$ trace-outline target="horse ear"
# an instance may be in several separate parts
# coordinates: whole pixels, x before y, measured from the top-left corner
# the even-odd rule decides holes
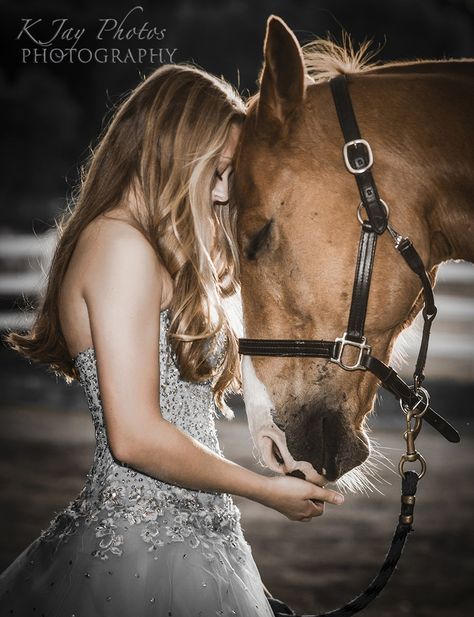
[[[304,63],[300,45],[295,36],[282,19],[272,14],[268,19],[264,47],[264,65],[261,73],[260,84],[260,93],[258,105],[258,121],[264,123],[269,121],[283,125],[285,121],[303,100],[305,88],[304,69]]]

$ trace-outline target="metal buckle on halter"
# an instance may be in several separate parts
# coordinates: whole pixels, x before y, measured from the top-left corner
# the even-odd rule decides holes
[[[347,332],[344,332],[343,337],[335,339],[335,344],[334,348],[336,352],[338,342],[339,344],[339,348],[336,353],[335,357],[330,357],[330,361],[335,363],[345,370],[351,371],[356,370],[366,370],[366,368],[361,362],[365,352],[370,353],[371,347],[366,344],[366,337],[361,337],[363,341],[358,342],[347,339]],[[347,364],[343,362],[342,358],[346,345],[358,348],[359,350],[359,354],[356,363],[352,365]]]
[[[362,139],[356,139],[345,143],[343,149],[343,155],[345,164],[349,172],[355,174],[359,174],[363,173],[372,167],[373,163],[373,155],[372,150],[370,144],[366,140]],[[349,147],[355,146],[362,145],[366,148],[369,160],[366,164],[365,160],[365,156],[359,156],[353,160],[356,166],[357,167],[353,167],[349,159],[348,152]]]

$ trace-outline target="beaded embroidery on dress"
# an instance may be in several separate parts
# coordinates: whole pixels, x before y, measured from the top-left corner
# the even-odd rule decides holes
[[[108,444],[99,389],[94,348],[89,347],[74,358],[95,428],[96,446],[93,462],[87,474],[84,487],[77,497],[52,519],[48,527],[15,560],[0,576],[0,617],[14,615],[35,615],[47,617],[209,617],[213,616],[274,617],[264,593],[260,575],[240,525],[240,512],[229,494],[187,489],[160,481],[114,459]],[[214,422],[216,411],[210,380],[202,383],[189,382],[180,377],[175,357],[167,338],[170,318],[169,309],[160,312],[160,409],[163,417],[217,453],[222,455]],[[210,354],[211,363],[220,363],[225,349],[225,340],[219,337],[217,349]]]

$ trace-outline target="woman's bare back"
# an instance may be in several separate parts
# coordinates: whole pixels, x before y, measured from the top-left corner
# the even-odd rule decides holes
[[[107,242],[113,235],[120,234],[124,238],[123,251],[127,251],[126,234],[139,234],[144,243],[148,243],[147,239],[136,229],[125,212],[119,207],[108,213],[100,215],[89,224],[80,235],[63,280],[59,300],[59,315],[62,331],[71,357],[75,356],[80,352],[93,345],[89,314],[85,295],[98,292],[90,284],[89,274],[97,260],[106,258]],[[173,292],[173,280],[160,261],[161,266],[163,291],[161,309],[166,308],[170,303]]]

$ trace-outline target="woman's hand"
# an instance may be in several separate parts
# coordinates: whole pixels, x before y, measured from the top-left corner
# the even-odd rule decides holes
[[[300,521],[309,521],[314,517],[323,515],[324,510],[324,502],[339,505],[343,503],[344,499],[342,495],[333,490],[324,488],[304,480],[290,476],[274,476],[266,478],[265,490],[261,499],[261,503],[278,511],[291,520]]]

